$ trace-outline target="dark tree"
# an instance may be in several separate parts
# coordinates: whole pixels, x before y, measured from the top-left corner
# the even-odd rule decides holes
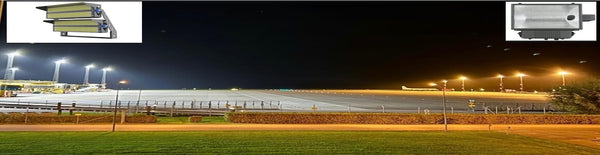
[[[574,113],[587,114],[600,114],[600,79],[594,79],[589,81],[570,85],[564,87],[560,87],[554,91],[550,97],[552,104],[561,110]]]

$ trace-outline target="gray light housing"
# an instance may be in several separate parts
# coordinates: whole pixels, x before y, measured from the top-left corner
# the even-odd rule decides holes
[[[87,3],[81,2],[76,3],[71,3],[55,5],[45,6],[40,6],[35,8],[46,11],[46,18],[51,19],[43,21],[54,25],[52,29],[56,32],[60,32],[61,36],[70,36],[67,32],[76,32],[99,33],[105,33],[110,32],[108,37],[77,36],[72,36],[73,37],[80,37],[103,38],[111,38],[109,39],[117,38],[117,32],[114,26],[106,14],[106,12],[102,9],[100,4]],[[104,19],[97,19],[102,18]]]
[[[521,31],[518,33],[521,38],[530,39],[536,38],[545,39],[566,39],[571,38],[575,33],[572,31],[577,31],[583,29],[583,22],[591,21],[595,20],[595,15],[586,15],[582,14],[582,5],[573,3],[569,4],[512,4],[511,9],[511,29]]]

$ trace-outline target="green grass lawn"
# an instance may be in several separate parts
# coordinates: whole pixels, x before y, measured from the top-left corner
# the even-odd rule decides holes
[[[249,154],[600,154],[600,150],[584,146],[531,138],[515,135],[507,135],[503,133],[482,131],[458,131],[454,132],[412,131],[386,132],[380,131],[201,131],[197,132],[119,132],[115,133],[105,132],[0,132],[0,154],[124,154],[128,153],[137,154],[144,153],[167,154],[230,154],[234,153]]]

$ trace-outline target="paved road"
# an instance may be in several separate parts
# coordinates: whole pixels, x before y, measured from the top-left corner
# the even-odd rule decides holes
[[[229,131],[248,130],[342,130],[365,131],[429,131],[434,130],[443,131],[443,125],[377,125],[355,124],[202,124],[194,125],[142,124],[129,124],[125,125],[117,125],[117,131],[221,131],[225,130]],[[494,131],[507,133],[558,141],[588,146],[600,149],[600,142],[591,141],[600,137],[600,125],[509,125],[503,124],[501,125],[492,125],[490,130]],[[110,131],[113,125],[106,125],[102,124],[100,125],[0,125],[0,131]],[[450,131],[462,130],[460,131],[471,130],[488,130],[489,125],[448,125]]]

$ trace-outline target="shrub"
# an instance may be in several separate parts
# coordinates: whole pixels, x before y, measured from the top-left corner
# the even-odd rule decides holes
[[[600,114],[600,79],[595,79],[582,83],[577,83],[555,89],[555,90],[550,97],[552,104],[557,106],[561,110],[562,110],[574,113],[587,114]]]
[[[227,113],[226,117],[230,122],[239,123],[279,124],[443,124],[443,115],[439,114],[432,114],[428,115],[420,114],[390,113]],[[506,114],[448,114],[447,119],[449,124],[536,124],[600,124],[600,115],[554,115],[532,114],[514,114],[510,115]]]
[[[190,117],[189,118],[189,122],[194,123],[198,123],[202,122],[202,116],[192,116]]]
[[[0,113],[0,124],[24,124],[27,117],[27,124],[43,124],[66,123],[77,123],[77,116],[73,115],[61,115],[42,113],[43,114],[30,113],[26,114],[16,113],[4,114]],[[80,115],[79,118],[79,123],[112,123],[112,115]],[[138,115],[132,116],[126,116],[126,123],[156,123],[156,116]],[[117,122],[120,122],[121,117],[119,115],[117,118]]]

